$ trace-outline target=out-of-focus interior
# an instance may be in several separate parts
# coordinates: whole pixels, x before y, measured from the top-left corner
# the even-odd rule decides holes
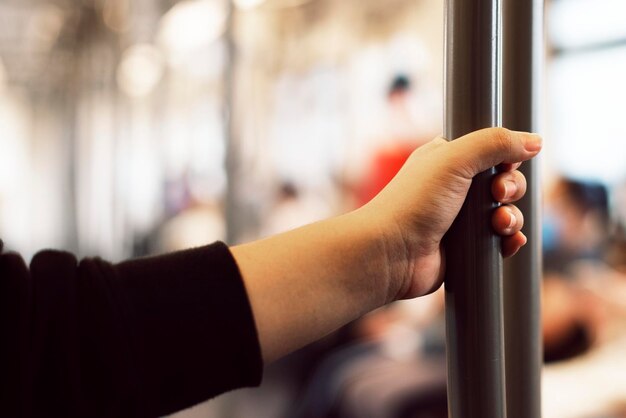
[[[7,247],[29,257],[44,247],[62,248],[84,256],[98,255],[113,260],[162,252],[224,240],[230,244],[252,240],[354,209],[372,198],[395,174],[412,150],[439,134],[442,125],[443,69],[443,1],[427,0],[0,0],[0,233]],[[546,3],[547,29],[542,131],[547,146],[541,158],[544,190],[543,240],[545,281],[543,302],[545,367],[543,385],[544,416],[551,418],[626,417],[626,123],[626,3],[621,0],[553,0]],[[177,415],[181,417],[446,417],[443,297],[437,293],[417,300],[401,302],[371,314],[267,368],[261,389],[238,391]]]

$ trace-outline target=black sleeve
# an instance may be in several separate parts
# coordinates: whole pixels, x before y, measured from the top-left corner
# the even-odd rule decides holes
[[[157,417],[180,410],[232,389],[259,385],[262,374],[262,362],[257,333],[247,295],[237,266],[227,246],[221,243],[157,257],[133,260],[114,265],[98,259],[89,259],[78,263],[71,254],[46,250],[34,257],[29,270],[19,256],[9,253],[0,257],[0,416],[36,417]]]

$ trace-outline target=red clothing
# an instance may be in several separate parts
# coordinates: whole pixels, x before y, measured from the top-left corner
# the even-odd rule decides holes
[[[373,158],[364,181],[358,191],[358,203],[362,205],[368,202],[376,196],[395,176],[415,149],[415,147],[407,144],[399,144],[392,147],[382,149],[377,152]]]

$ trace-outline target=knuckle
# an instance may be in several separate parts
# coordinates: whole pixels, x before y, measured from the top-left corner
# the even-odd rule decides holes
[[[524,223],[524,216],[521,210],[514,205],[511,205],[514,211],[516,218],[517,227],[520,229],[523,227]]]
[[[515,181],[518,185],[520,187],[526,188],[527,185],[527,181],[525,175],[521,172],[516,170],[513,173]]]
[[[513,147],[513,134],[509,129],[498,127],[493,129],[493,139],[496,144],[497,148],[503,152],[508,156],[510,155]]]

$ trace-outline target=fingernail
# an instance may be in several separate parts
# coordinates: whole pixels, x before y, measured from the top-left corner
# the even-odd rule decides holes
[[[530,134],[526,136],[526,138],[524,146],[527,152],[536,152],[540,150],[541,150],[542,146],[543,140],[540,135],[534,134]]]
[[[518,189],[517,183],[513,181],[508,180],[504,182],[504,187],[505,191],[504,196],[505,199],[514,196]]]
[[[510,217],[509,226],[508,224],[507,229],[512,229],[516,223],[516,218],[514,214],[511,210],[508,210]]]

